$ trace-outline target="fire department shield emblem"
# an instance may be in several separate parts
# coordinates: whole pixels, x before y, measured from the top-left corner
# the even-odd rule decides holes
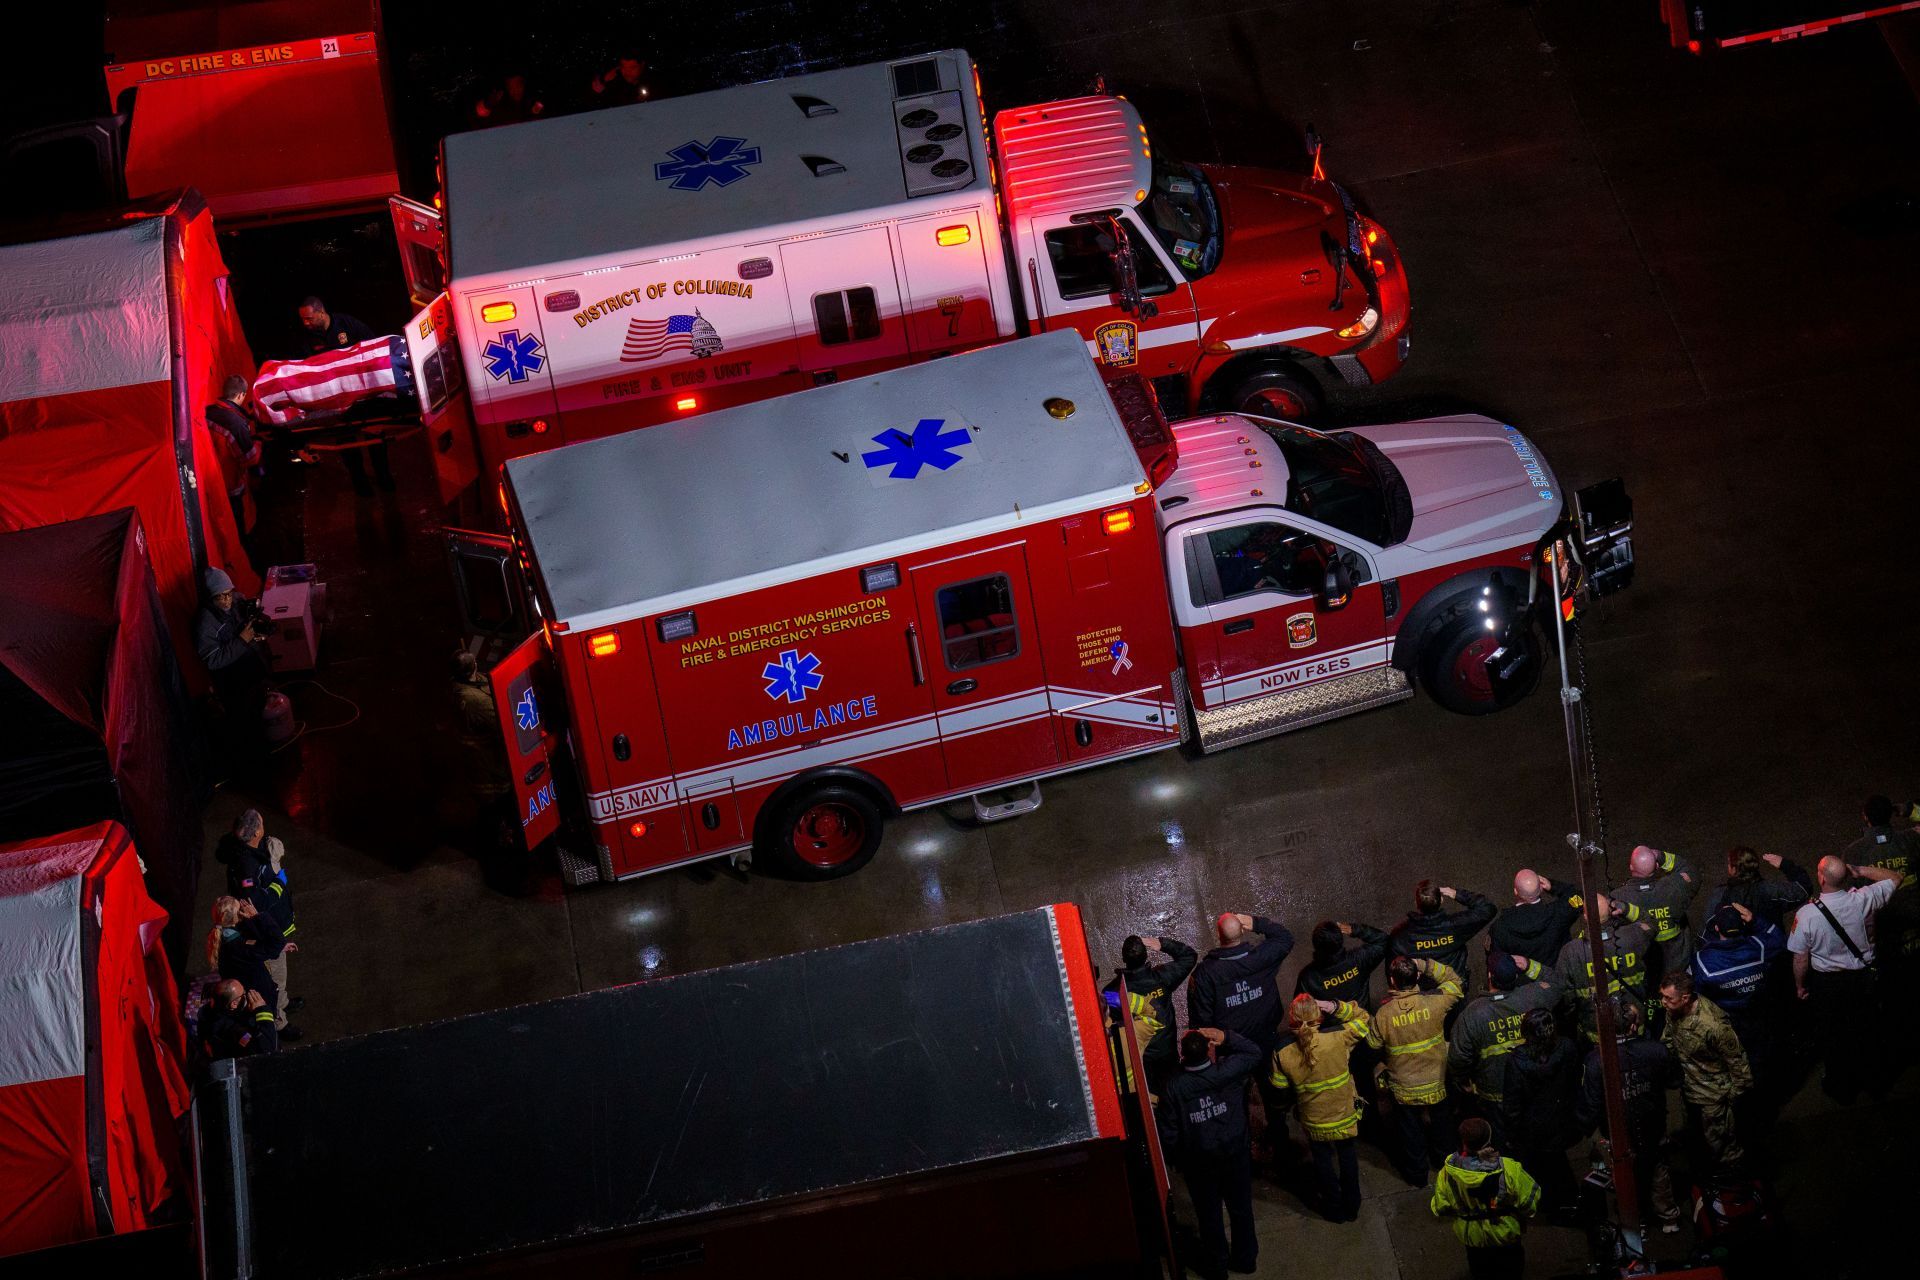
[[[1317,637],[1316,616],[1313,612],[1303,612],[1288,616],[1285,620],[1286,631],[1289,647],[1295,649],[1308,647],[1315,643]]]
[[[1114,321],[1099,326],[1095,332],[1094,339],[1102,362],[1108,366],[1120,368],[1133,367],[1138,361],[1137,325],[1129,321]]]

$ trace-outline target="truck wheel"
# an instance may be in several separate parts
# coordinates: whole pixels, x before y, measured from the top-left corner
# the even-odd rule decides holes
[[[828,880],[852,874],[872,860],[881,842],[884,814],[867,792],[851,787],[829,785],[801,791],[770,816],[767,830],[769,851],[782,871],[800,880]]]
[[[1457,611],[1440,624],[1422,647],[1419,663],[1421,683],[1437,703],[1456,713],[1479,716],[1506,709],[1525,698],[1538,682],[1544,656],[1537,628],[1529,621],[1514,640],[1521,664],[1511,678],[1497,683],[1486,670],[1486,660],[1499,648],[1498,636],[1486,629],[1479,614]]]
[[[1226,400],[1226,407],[1231,411],[1290,421],[1300,421],[1316,415],[1321,407],[1321,398],[1316,388],[1302,376],[1285,369],[1270,367],[1256,371],[1236,385]]]

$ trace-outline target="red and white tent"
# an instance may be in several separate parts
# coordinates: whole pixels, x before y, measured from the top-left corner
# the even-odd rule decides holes
[[[255,366],[232,301],[211,218],[199,196],[189,192],[57,228],[58,236],[0,245],[0,530],[30,529],[127,507],[137,510],[176,651],[190,680],[198,682],[199,665],[192,653],[193,619],[198,607],[198,567],[210,562],[225,568],[246,594],[258,593],[225,493],[222,460],[203,417],[226,375],[252,376]]]
[[[167,915],[148,896],[130,836],[118,823],[104,822],[56,836],[0,846],[0,1256],[147,1228],[181,1186],[182,1160],[176,1125],[189,1103],[183,1069],[185,1045],[174,979],[158,940]]]

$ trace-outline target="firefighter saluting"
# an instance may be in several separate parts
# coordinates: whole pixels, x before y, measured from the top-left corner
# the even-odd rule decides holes
[[[1630,862],[1631,879],[1607,896],[1621,908],[1620,917],[1628,922],[1644,920],[1652,926],[1657,954],[1651,958],[1650,966],[1657,975],[1690,968],[1693,952],[1693,933],[1687,917],[1689,905],[1699,885],[1692,864],[1676,855],[1641,844],[1632,851]]]

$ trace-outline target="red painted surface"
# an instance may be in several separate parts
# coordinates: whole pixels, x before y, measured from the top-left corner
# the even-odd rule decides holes
[[[1109,1052],[1102,1004],[1080,912],[1073,904],[1056,904],[1048,908],[1053,915],[1060,940],[1062,960],[1086,1066],[1095,1122],[1101,1137],[1119,1138],[1125,1135],[1116,1069]]]

